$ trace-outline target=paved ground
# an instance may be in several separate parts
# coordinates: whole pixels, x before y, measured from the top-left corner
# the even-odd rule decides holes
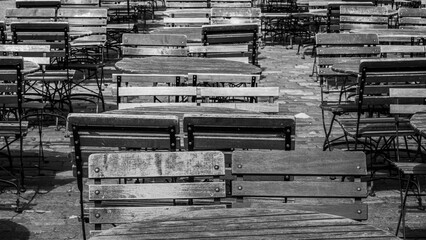
[[[78,220],[79,208],[78,193],[75,180],[72,176],[71,167],[71,160],[67,157],[70,151],[69,142],[64,126],[58,130],[54,126],[44,127],[43,142],[46,159],[39,164],[37,156],[38,150],[38,134],[37,129],[33,129],[25,139],[25,163],[27,167],[27,191],[22,194],[21,202],[25,205],[25,210],[19,214],[12,211],[10,207],[14,202],[14,196],[9,189],[0,189],[0,240],[19,239],[81,239],[81,228]],[[281,45],[275,46],[267,46],[261,50],[260,61],[265,78],[261,82],[261,86],[279,86],[281,93],[278,102],[281,102],[280,114],[293,115],[297,116],[297,148],[321,148],[323,136],[321,124],[321,114],[319,108],[319,87],[314,78],[309,77],[312,68],[313,58],[301,59],[294,49],[287,49]],[[366,222],[382,229],[394,232],[397,220],[399,199],[398,185],[393,181],[381,181],[376,184],[376,196],[369,196],[366,201],[369,205],[369,220]],[[426,212],[421,213],[416,212],[408,214],[409,233],[419,239],[426,239]],[[115,108],[108,85],[105,91],[109,104],[109,109]],[[87,111],[93,111],[94,107],[79,106],[78,110]],[[411,199],[409,205],[415,206],[415,202]],[[41,166],[40,174],[35,166]],[[4,10],[0,8],[0,17]]]

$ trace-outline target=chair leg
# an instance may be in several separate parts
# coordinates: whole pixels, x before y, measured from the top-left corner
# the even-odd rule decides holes
[[[405,195],[402,197],[401,195],[402,200],[401,205],[401,209],[397,227],[396,232],[396,236],[398,236],[399,231],[401,223],[402,221],[402,227],[403,239],[406,239],[405,217],[406,213],[406,203],[408,195],[409,187],[410,187],[413,176],[414,175],[410,174],[408,180],[405,191],[404,192]],[[402,184],[401,182],[401,192],[403,191]]]

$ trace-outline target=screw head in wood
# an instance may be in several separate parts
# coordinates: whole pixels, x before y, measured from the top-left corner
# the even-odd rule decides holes
[[[99,189],[98,191],[97,189],[95,192],[96,195],[99,195],[100,193]]]
[[[100,218],[100,214],[98,213],[96,213],[95,216],[96,218]]]
[[[218,164],[217,166],[216,164],[214,167],[215,170],[218,170],[219,168]]]
[[[220,188],[215,188],[215,191],[218,192],[220,191]]]
[[[361,191],[361,188],[359,187],[358,186],[357,191]]]
[[[244,188],[242,186],[238,186],[238,190],[242,190]]]
[[[362,210],[357,210],[357,213],[360,214],[362,213]]]
[[[99,168],[95,168],[94,172],[95,171],[97,173],[101,170]]]
[[[238,166],[238,168],[242,168],[242,164],[238,164],[237,168]]]

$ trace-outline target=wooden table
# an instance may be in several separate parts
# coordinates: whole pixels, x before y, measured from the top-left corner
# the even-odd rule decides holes
[[[116,63],[115,66],[118,70],[129,73],[152,74],[177,74],[200,73],[218,73],[241,74],[258,74],[262,73],[260,68],[251,64],[225,60],[205,58],[189,57],[148,57],[144,58],[124,58]]]
[[[416,113],[411,117],[410,122],[413,127],[421,136],[426,137],[426,112],[420,112]]]
[[[126,224],[107,230],[97,236],[90,238],[91,240],[134,239],[199,239],[203,238],[214,239],[301,239],[310,238],[319,239],[332,238],[341,239],[345,238],[368,239],[399,239],[392,234],[366,224],[334,215],[312,212],[293,210],[277,209],[231,208],[226,209],[204,210],[198,210],[178,215],[175,214],[155,216],[138,223]]]

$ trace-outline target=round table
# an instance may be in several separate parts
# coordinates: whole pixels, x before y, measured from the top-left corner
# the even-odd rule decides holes
[[[177,74],[200,73],[218,73],[241,74],[258,74],[262,73],[260,68],[251,64],[219,59],[188,57],[147,57],[145,58],[124,58],[116,63],[115,66],[118,70],[129,73],[150,74]]]
[[[410,120],[410,123],[413,127],[421,136],[426,137],[426,112],[418,112],[413,115]]]
[[[392,234],[360,222],[334,215],[296,210],[276,209],[232,208],[221,208],[223,209],[189,211],[185,214],[169,214],[159,213],[158,216],[152,216],[141,222],[130,224],[124,224],[105,231],[96,236],[90,238],[91,240],[134,239],[199,239],[203,238],[216,239],[303,239],[307,238],[324,239],[332,237],[337,239],[342,238],[347,238],[368,239],[372,238],[391,239],[399,239]]]

